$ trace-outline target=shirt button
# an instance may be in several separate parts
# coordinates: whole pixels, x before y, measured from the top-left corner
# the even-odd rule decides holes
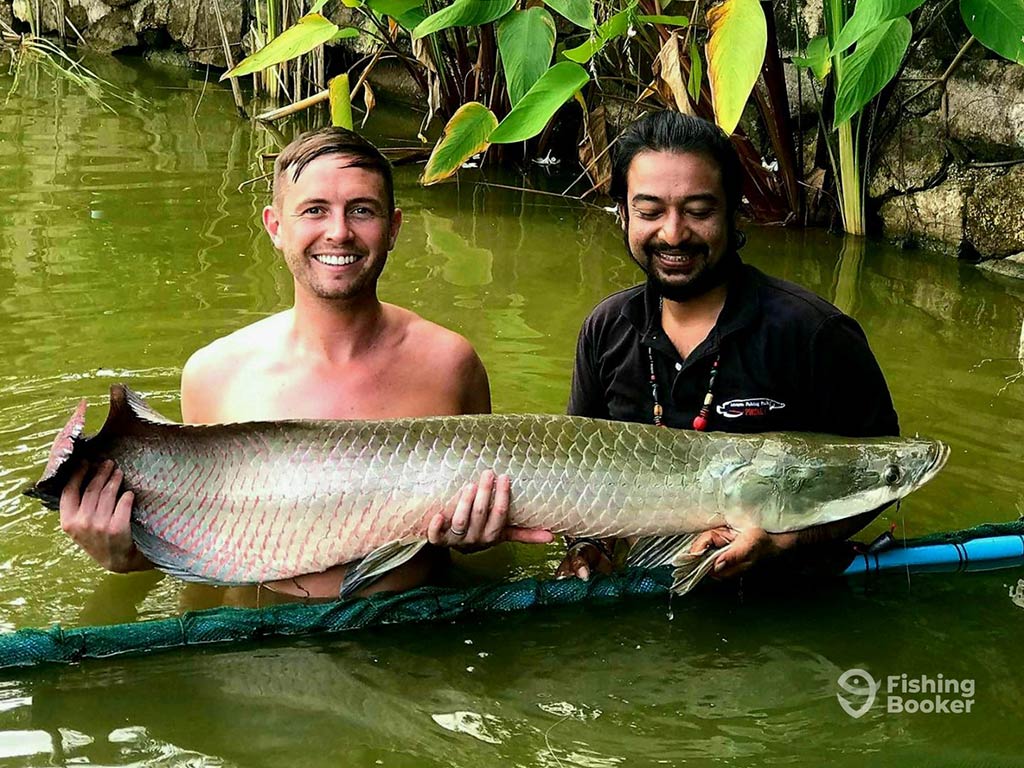
[[[680,371],[682,367],[682,364],[678,362],[675,365],[675,369],[678,371]]]

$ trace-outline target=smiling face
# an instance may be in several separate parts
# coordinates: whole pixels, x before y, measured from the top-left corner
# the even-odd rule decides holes
[[[283,254],[295,281],[296,293],[303,291],[317,298],[346,300],[375,294],[377,280],[396,241],[402,218],[400,209],[390,210],[383,176],[374,170],[351,165],[352,158],[342,155],[327,155],[314,160],[305,167],[298,179],[292,180],[289,169],[279,181],[282,187],[273,204],[263,210],[264,225],[274,244]]]
[[[633,259],[644,269],[666,299],[681,301],[701,295],[721,283],[723,276],[719,267],[730,246],[731,223],[719,167],[703,154],[662,151],[643,151],[634,156],[627,173],[626,203],[620,208],[627,246]]]

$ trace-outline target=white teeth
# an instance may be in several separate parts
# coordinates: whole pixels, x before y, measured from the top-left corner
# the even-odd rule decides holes
[[[313,256],[314,259],[323,264],[331,266],[345,266],[355,263],[359,257],[354,255],[347,255],[343,256],[324,254],[318,254]]]

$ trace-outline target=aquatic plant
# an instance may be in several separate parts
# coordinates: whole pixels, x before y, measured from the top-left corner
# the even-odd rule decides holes
[[[23,67],[33,61],[48,70],[57,78],[71,83],[78,87],[90,98],[112,113],[116,111],[108,101],[114,100],[139,107],[147,101],[137,94],[120,88],[101,77],[64,51],[59,45],[44,37],[32,33],[20,35],[0,20],[0,49],[7,50],[11,57],[10,68],[13,74],[13,81],[4,101],[5,105],[17,91]]]
[[[831,110],[822,109],[822,119],[827,124],[826,143],[835,179],[843,228],[849,234],[862,235],[866,233],[866,188],[867,160],[879,138],[872,129],[904,64],[914,33],[911,18],[925,0],[846,0],[826,0],[824,7],[825,34],[808,42],[804,56],[793,59],[797,65],[811,70],[821,83],[831,86],[833,98]],[[1024,3],[1019,0],[960,0],[960,12],[971,34],[945,73],[912,97],[919,96],[936,85],[944,85],[975,40],[1009,60],[1024,64]]]

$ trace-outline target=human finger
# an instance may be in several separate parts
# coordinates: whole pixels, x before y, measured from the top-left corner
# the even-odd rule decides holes
[[[509,526],[505,528],[505,539],[514,542],[534,544],[545,544],[554,541],[554,535],[550,530],[542,529],[525,528],[514,526]]]
[[[62,528],[65,532],[69,532],[69,528],[77,516],[81,502],[81,485],[88,470],[88,462],[84,463],[72,474],[62,492],[59,504],[60,519]]]
[[[110,510],[110,516],[113,517],[118,501],[118,496],[121,484],[123,480],[123,474],[121,470],[115,467],[111,473],[107,481],[100,490],[97,500],[97,515],[101,514],[105,515],[107,510]]]
[[[457,502],[455,510],[448,524],[448,531],[447,542],[449,546],[461,543],[468,530],[472,506],[476,493],[476,483],[470,483],[464,486]]]
[[[87,485],[81,498],[80,511],[84,516],[91,518],[95,516],[98,502],[102,493],[114,470],[114,463],[108,460],[101,463],[92,478]]]
[[[445,529],[446,519],[443,513],[437,513],[429,522],[427,530],[427,536],[429,543],[438,546],[446,546]]]
[[[555,573],[555,579],[563,579],[575,577],[585,581],[589,579],[589,567],[585,559],[576,551],[567,555],[560,564]]]
[[[490,505],[490,510],[486,517],[483,535],[484,542],[490,544],[496,543],[504,539],[513,540],[511,533],[512,529],[506,531],[506,527],[510,502],[510,490],[511,482],[509,477],[503,474],[495,477],[493,499]]]
[[[473,498],[465,540],[469,543],[476,544],[483,543],[483,536],[488,517],[495,485],[495,473],[491,470],[485,470],[481,475],[479,481],[476,485],[476,492]]]
[[[131,491],[126,491],[117,501],[111,520],[111,528],[115,531],[124,532],[130,535],[130,524],[131,516],[134,500],[134,493]]]

